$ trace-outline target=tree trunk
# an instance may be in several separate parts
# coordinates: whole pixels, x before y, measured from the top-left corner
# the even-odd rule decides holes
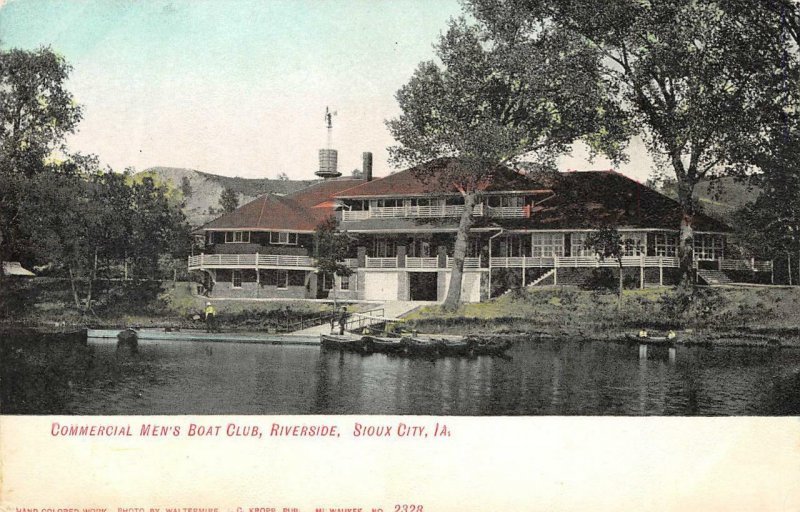
[[[694,244],[693,235],[693,219],[695,215],[693,197],[695,182],[691,175],[686,172],[679,152],[675,151],[672,156],[672,163],[677,178],[678,200],[682,210],[682,216],[680,226],[680,238],[678,242],[678,253],[681,284],[695,284],[693,268],[694,264],[693,249]]]
[[[453,257],[453,263],[447,296],[443,305],[446,310],[455,310],[459,305],[461,298],[461,289],[463,277],[463,268],[467,247],[469,231],[473,222],[472,214],[477,198],[477,194],[473,192],[464,193],[464,210],[461,216],[455,242]]]
[[[623,295],[623,268],[622,261],[619,261],[619,282],[618,299],[618,303],[617,307],[618,313],[621,312],[622,307]]]
[[[85,311],[88,311],[92,309],[92,305],[93,285],[96,279],[97,270],[98,264],[98,251],[99,250],[95,249],[94,256],[94,260],[92,270],[90,273],[86,302],[86,307]]]
[[[71,266],[70,265],[69,270],[70,282],[76,309],[80,310],[80,301],[77,290],[75,280],[74,274]]]
[[[791,257],[791,253],[787,253],[787,266],[788,282],[789,286],[792,286],[793,282],[792,274]]]

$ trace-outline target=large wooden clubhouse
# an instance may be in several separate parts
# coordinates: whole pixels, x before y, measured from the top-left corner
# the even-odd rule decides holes
[[[446,166],[458,164],[452,159],[439,159],[420,167],[371,180],[371,168],[365,170],[363,179],[328,178],[287,196],[267,194],[201,227],[196,233],[203,236],[204,252],[189,257],[189,270],[202,272],[208,295],[218,298],[328,298],[335,294],[339,299],[442,301],[447,293],[455,234],[463,207],[463,197],[456,187],[444,186],[434,177]],[[494,174],[475,207],[462,285],[462,300],[476,302],[500,294],[512,286],[581,285],[596,277],[598,272],[619,272],[617,260],[600,261],[585,245],[586,234],[602,225],[615,226],[626,240],[622,269],[629,284],[641,287],[674,284],[678,278],[677,239],[682,212],[677,202],[615,171],[585,171],[526,176],[504,168]],[[695,233],[695,264],[699,280],[711,284],[732,278],[743,279],[760,275],[768,281],[772,265],[739,257],[729,239],[731,228],[705,215],[697,215],[693,222]],[[345,263],[353,270],[352,275],[344,277],[319,274],[311,256],[316,226],[331,215],[338,217],[339,229],[349,233],[354,241]]]

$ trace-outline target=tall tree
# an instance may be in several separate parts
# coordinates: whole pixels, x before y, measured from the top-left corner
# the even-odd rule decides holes
[[[643,136],[654,159],[677,179],[678,198],[683,210],[679,251],[684,276],[688,275],[693,259],[693,219],[697,212],[693,196],[695,185],[702,179],[724,170],[749,165],[748,159],[741,156],[741,148],[760,145],[774,119],[774,104],[781,104],[789,83],[797,88],[796,44],[791,46],[785,35],[788,2],[756,2],[741,0],[651,0],[467,0],[470,12],[487,27],[493,41],[500,45],[515,45],[521,40],[535,40],[542,31],[560,32],[576,38],[587,48],[594,50],[606,89],[616,93],[612,98],[637,132]]]
[[[612,226],[602,226],[598,230],[588,233],[584,243],[585,247],[593,251],[601,261],[608,259],[612,259],[617,262],[619,271],[618,294],[618,311],[621,311],[624,283],[623,274],[624,241],[618,230]]]
[[[45,159],[54,150],[61,149],[65,135],[73,131],[81,117],[81,110],[64,86],[70,70],[64,59],[48,48],[33,51],[15,50],[0,51],[0,262],[12,258],[24,258],[30,255],[23,252],[30,234],[21,230],[23,212],[32,212],[25,203],[33,183],[28,179],[53,167],[45,164]]]
[[[423,180],[436,180],[448,190],[455,186],[463,195],[464,205],[454,245],[450,284],[444,306],[455,309],[460,300],[463,267],[469,231],[473,223],[473,211],[481,193],[503,166],[519,169],[526,159],[535,158],[541,167],[552,166],[556,155],[569,149],[571,142],[585,136],[593,149],[614,156],[620,155],[621,142],[628,137],[613,104],[605,99],[611,92],[602,90],[592,51],[561,34],[542,33],[539,38],[501,47],[485,40],[482,27],[470,25],[464,19],[452,21],[436,47],[438,62],[428,61],[420,64],[409,81],[396,95],[402,114],[386,123],[399,145],[389,149],[395,165],[417,166],[417,176]],[[439,157],[456,157],[446,165],[420,165]],[[574,67],[576,71],[565,81],[566,71]],[[582,66],[572,66],[576,62],[584,62]]]
[[[318,273],[324,275],[346,277],[352,275],[352,269],[344,263],[352,244],[352,240],[349,234],[338,229],[338,222],[335,216],[330,216],[319,224],[315,230],[313,251],[312,255],[315,260]],[[334,282],[334,309],[336,306],[336,291]]]
[[[225,213],[229,213],[237,209],[239,205],[239,198],[237,193],[233,189],[229,187],[225,187],[221,193],[219,202],[220,206]]]
[[[773,259],[786,257],[788,262],[795,261],[796,276],[792,276],[791,267],[789,274],[789,283],[800,283],[800,132],[794,131],[784,139],[777,141],[770,146],[771,151],[759,154],[755,161],[759,168],[764,169],[764,173],[755,177],[762,191],[756,199],[747,205],[739,212],[736,224],[741,238],[755,256]]]

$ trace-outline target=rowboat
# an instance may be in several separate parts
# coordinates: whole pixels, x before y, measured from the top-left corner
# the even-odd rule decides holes
[[[448,356],[472,356],[476,355],[475,348],[477,341],[471,338],[467,338],[460,336],[448,336],[437,339],[441,355]]]
[[[652,335],[640,336],[642,335],[627,333],[629,334],[625,334],[625,339],[629,341],[645,344],[670,344],[682,341],[677,335],[651,336]]]
[[[369,336],[365,336],[365,343],[371,344],[373,352],[386,353],[398,353],[403,351],[405,345],[402,337],[379,336],[371,335]]]
[[[470,341],[472,341],[471,349],[475,355],[503,355],[513,344],[513,340],[509,339],[499,339],[471,338]]]
[[[342,334],[320,334],[320,343],[322,348],[367,353],[371,352],[371,343],[366,343],[363,336],[350,333]]]
[[[429,336],[421,335],[414,335],[412,336],[407,336],[403,338],[403,353],[412,356],[436,356],[440,355],[440,344],[438,339]]]

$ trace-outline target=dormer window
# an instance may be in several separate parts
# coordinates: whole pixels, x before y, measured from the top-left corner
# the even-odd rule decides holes
[[[297,245],[298,241],[298,233],[278,232],[270,232],[270,243],[274,245]]]

